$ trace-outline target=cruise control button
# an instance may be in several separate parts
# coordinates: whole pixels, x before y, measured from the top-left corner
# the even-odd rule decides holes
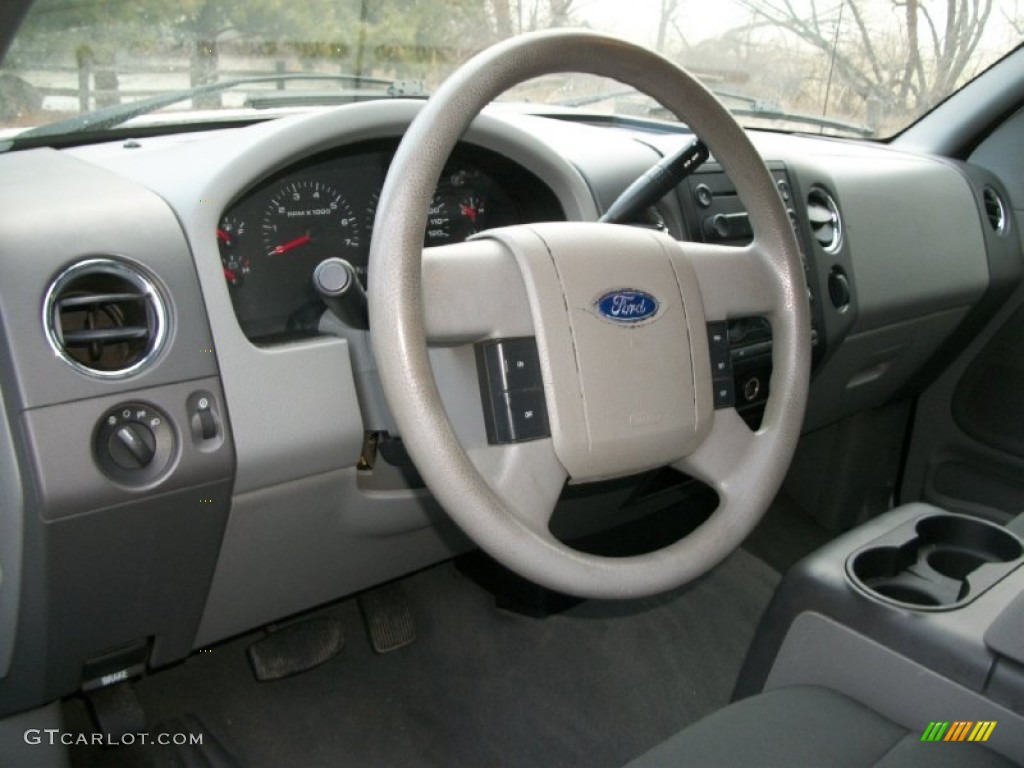
[[[712,356],[719,352],[723,351],[727,352],[729,348],[728,323],[724,322],[707,323],[707,329],[709,344]]]
[[[713,403],[715,409],[721,409],[733,407],[735,404],[735,392],[734,383],[732,377],[729,377],[713,379]]]
[[[524,337],[493,342],[481,345],[482,360],[485,368],[488,386],[503,392],[538,388],[542,386],[539,358],[535,341],[532,337]]]
[[[534,338],[521,338],[502,341],[498,345],[502,360],[501,372],[505,391],[511,391],[537,388],[541,386],[540,363]]]
[[[511,441],[520,441],[546,437],[550,434],[543,390],[536,389],[523,391],[512,392],[504,394],[504,402],[507,414]]]
[[[732,365],[727,323],[723,322],[707,323],[711,369],[713,377],[724,377],[730,375],[732,370]]]

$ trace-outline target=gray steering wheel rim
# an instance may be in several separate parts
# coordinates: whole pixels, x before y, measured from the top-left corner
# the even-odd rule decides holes
[[[447,80],[416,117],[398,148],[381,194],[370,258],[369,297],[372,341],[384,391],[404,442],[429,488],[456,523],[479,546],[514,571],[550,588],[586,597],[621,598],[652,594],[679,586],[706,572],[738,547],[763,514],[781,484],[797,442],[806,402],[810,366],[809,319],[802,266],[789,218],[763,161],[740,126],[714,96],[676,65],[650,51],[612,37],[585,31],[558,29],[510,39],[475,56]],[[661,550],[628,558],[608,558],[579,552],[538,531],[512,513],[506,500],[498,497],[470,461],[446,416],[427,354],[421,284],[422,237],[428,205],[448,156],[477,114],[498,95],[526,79],[559,72],[582,72],[615,78],[648,94],[685,120],[704,140],[729,175],[747,205],[760,250],[767,255],[774,276],[773,375],[763,425],[743,465],[709,479],[723,500],[716,512],[691,535]]]

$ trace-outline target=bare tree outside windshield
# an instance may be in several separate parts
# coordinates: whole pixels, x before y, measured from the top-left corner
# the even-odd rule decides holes
[[[610,32],[654,48],[695,73],[749,126],[880,137],[899,131],[1020,42],[1024,13],[1017,0],[630,0],[225,0],[39,0],[33,7],[0,66],[0,131],[6,134],[160,94],[228,80],[249,79],[228,91],[209,90],[164,108],[155,119],[171,123],[186,111],[311,107],[433,89],[465,59],[493,42],[521,32],[552,27],[579,26]],[[508,98],[559,103],[591,110],[663,117],[657,106],[611,82],[579,76],[553,76],[518,87]],[[346,77],[299,80],[297,74]]]
[[[813,2],[803,7],[788,0],[772,2],[741,1],[752,17],[751,29],[769,33],[777,39],[789,38],[799,45],[802,57],[828,59],[827,69],[816,73],[819,82],[824,74],[824,93],[815,95],[813,79],[806,90],[809,103],[819,97],[823,114],[831,111],[849,117],[857,117],[880,133],[890,133],[931,108],[990,63],[994,55],[1019,43],[1020,33],[1011,28],[1018,22],[1016,2],[1010,10],[987,0],[964,2],[929,2],[925,0],[902,0],[885,3],[849,2],[825,6]],[[771,45],[770,38],[760,43]]]

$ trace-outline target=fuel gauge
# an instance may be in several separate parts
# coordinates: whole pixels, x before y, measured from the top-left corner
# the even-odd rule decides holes
[[[241,285],[245,277],[251,271],[251,260],[243,254],[239,247],[239,243],[244,237],[246,233],[246,224],[244,220],[234,216],[226,216],[221,222],[216,231],[224,276],[230,286],[237,287]]]

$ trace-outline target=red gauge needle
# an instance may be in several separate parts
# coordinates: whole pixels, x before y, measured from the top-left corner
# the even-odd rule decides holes
[[[217,237],[226,244],[231,244],[231,238],[229,234],[224,230],[218,227],[216,230]]]
[[[477,212],[476,208],[470,205],[460,204],[461,213],[475,223],[477,216]]]
[[[234,283],[237,277],[235,272],[223,266],[223,272],[226,278]]]
[[[275,247],[271,252],[272,255],[280,255],[303,245],[311,241],[311,237],[308,233],[299,237]]]

